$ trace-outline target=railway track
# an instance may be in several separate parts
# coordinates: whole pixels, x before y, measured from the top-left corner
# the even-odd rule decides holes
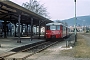
[[[59,42],[60,41],[56,41],[52,42],[49,41],[41,43],[34,45],[33,45],[25,49],[21,50],[17,52],[8,52],[1,55],[0,56],[0,60],[25,60],[26,58],[35,54],[42,51],[47,48]]]

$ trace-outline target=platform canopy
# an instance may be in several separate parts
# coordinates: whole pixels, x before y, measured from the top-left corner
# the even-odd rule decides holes
[[[20,14],[21,16],[20,24],[21,23],[26,24],[30,24],[31,20],[32,17],[33,19],[33,25],[38,25],[39,23],[38,24],[39,21],[48,23],[51,22],[52,22],[52,21],[48,19],[33,12],[21,6],[14,3],[15,2],[7,1],[3,1],[1,0],[0,3],[0,20],[2,20],[6,21],[4,20],[9,21],[13,23],[18,23],[18,18]]]

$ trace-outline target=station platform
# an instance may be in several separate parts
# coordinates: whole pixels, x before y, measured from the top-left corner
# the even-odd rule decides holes
[[[42,39],[35,39],[35,38],[31,40],[30,37],[21,37],[21,43],[17,43],[18,37],[9,37],[7,38],[0,38],[0,46],[1,44],[0,50],[0,54],[7,52],[15,48],[27,45],[39,42],[44,41],[46,40]]]

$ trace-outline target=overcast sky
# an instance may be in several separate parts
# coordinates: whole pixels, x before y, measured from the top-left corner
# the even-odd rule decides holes
[[[75,7],[74,0],[36,0],[40,2],[40,4],[44,4],[44,5],[47,9],[48,13],[49,11],[49,15],[51,18],[51,20],[62,20],[71,18],[75,16],[75,12],[74,14],[75,9],[73,8],[75,8],[74,5]],[[77,11],[76,15],[79,16],[81,16],[90,15],[90,0],[77,0],[76,4],[77,2]],[[29,0],[10,0],[20,5],[22,5],[23,2],[29,2]]]

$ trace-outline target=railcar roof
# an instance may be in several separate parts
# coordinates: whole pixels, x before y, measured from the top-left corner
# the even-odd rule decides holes
[[[50,23],[46,24],[46,26],[53,25],[64,25],[61,23]]]

